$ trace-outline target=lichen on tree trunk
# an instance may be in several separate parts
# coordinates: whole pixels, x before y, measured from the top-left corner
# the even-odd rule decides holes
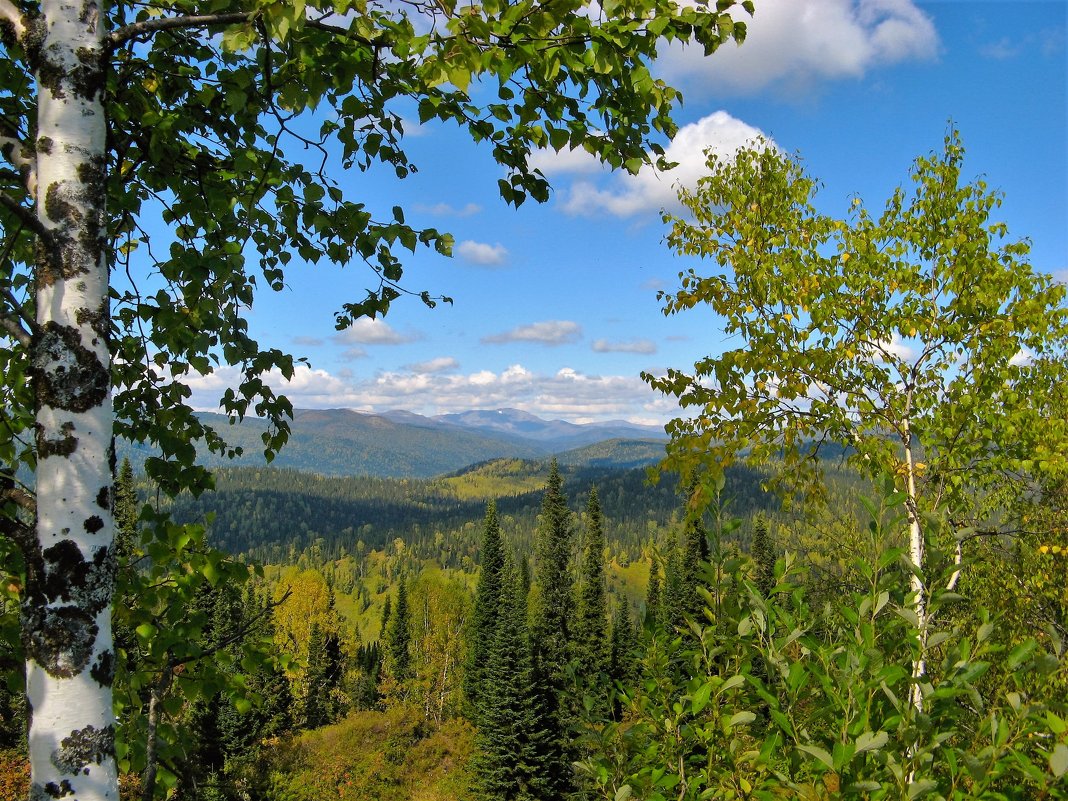
[[[23,609],[23,632],[27,663],[27,693],[30,706],[31,801],[69,797],[85,801],[118,798],[111,685],[114,671],[110,609],[114,583],[112,496],[112,417],[108,344],[108,266],[105,253],[105,224],[104,16],[97,2],[44,0],[39,17],[28,24],[25,40],[38,87],[36,214],[44,231],[36,262],[36,325],[31,344],[31,373],[36,404],[37,494],[36,544],[30,557]]]

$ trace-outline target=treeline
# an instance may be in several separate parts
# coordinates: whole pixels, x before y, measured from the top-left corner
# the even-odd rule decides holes
[[[261,564],[295,563],[300,555],[314,547],[316,563],[343,558],[347,554],[386,548],[398,537],[421,558],[433,559],[443,566],[472,571],[477,561],[479,520],[487,500],[496,499],[498,511],[517,547],[530,551],[547,463],[500,459],[454,475],[431,480],[360,477],[333,477],[273,468],[222,468],[215,472],[216,491],[199,497],[181,496],[168,507],[178,522],[196,522],[209,520],[212,542],[226,551]],[[678,490],[670,476],[651,486],[645,469],[562,467],[569,505],[581,509],[592,486],[597,486],[606,515],[613,519],[612,544],[625,559],[637,560],[654,529],[670,526],[679,513]],[[739,464],[728,471],[727,489],[736,513],[747,518],[757,511],[776,514],[777,504],[760,487],[769,474]],[[855,479],[843,471],[837,479],[844,487]],[[438,544],[444,534],[450,546],[443,552]]]

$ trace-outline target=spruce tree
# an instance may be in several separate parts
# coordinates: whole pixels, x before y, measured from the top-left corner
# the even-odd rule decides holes
[[[505,558],[495,502],[489,501],[486,509],[480,558],[481,568],[476,594],[468,642],[468,653],[463,685],[469,719],[477,723],[481,693],[488,657],[495,631],[499,623],[503,575]]]
[[[570,732],[572,717],[570,706],[576,699],[566,697],[569,686],[567,671],[572,645],[572,615],[574,596],[570,567],[571,545],[571,521],[556,460],[550,466],[536,542],[535,591],[536,606],[532,615],[532,682],[538,720],[535,728],[541,733],[534,749],[536,761],[539,766],[538,777],[544,783],[534,796],[547,800],[565,797],[573,786],[570,764],[573,756]]]
[[[501,588],[497,615],[487,650],[476,736],[475,773],[479,796],[487,801],[530,801],[550,798],[543,784],[550,768],[540,759],[546,734],[539,726],[533,683],[530,645],[528,636],[526,596],[515,564],[508,557],[502,567]]]
[[[596,489],[591,487],[587,505],[586,530],[583,545],[574,640],[574,653],[577,675],[585,678],[587,689],[591,689],[608,675],[609,663],[609,638],[604,559],[605,539],[602,514]],[[604,692],[596,692],[595,697],[602,696]]]
[[[132,577],[139,538],[139,512],[137,491],[132,467],[129,459],[125,458],[115,482],[113,501],[116,530],[115,537],[116,565],[120,575],[117,583],[121,588],[124,584],[123,577]],[[137,648],[137,639],[132,627],[121,613],[113,616],[113,632],[115,653],[126,655],[126,670],[131,673],[136,670]],[[117,600],[117,607],[130,609],[135,601],[126,591]]]
[[[393,676],[398,683],[403,684],[410,676],[411,659],[410,646],[410,612],[408,606],[407,590],[403,579],[398,588],[396,605],[390,617],[387,647],[390,658],[390,665]]]
[[[629,602],[622,596],[616,596],[613,613],[609,660],[609,675],[612,687],[620,686],[629,687],[636,677],[636,653],[638,637],[631,615]],[[619,720],[622,715],[618,697],[613,691],[612,715],[615,720]]]
[[[756,522],[751,552],[755,567],[755,584],[764,598],[768,597],[775,585],[775,563],[776,559],[775,550],[768,531],[767,523],[763,517],[759,517]]]
[[[557,462],[553,458],[544,496],[535,547],[536,555],[535,579],[538,589],[538,604],[533,617],[533,640],[551,674],[558,676],[563,674],[569,656],[572,622],[569,617],[574,603],[574,596],[571,572],[569,566],[572,543],[571,514],[567,506]]]
[[[654,556],[650,560],[649,577],[645,602],[644,624],[648,627],[654,627],[662,623],[662,596],[660,572],[659,564]]]

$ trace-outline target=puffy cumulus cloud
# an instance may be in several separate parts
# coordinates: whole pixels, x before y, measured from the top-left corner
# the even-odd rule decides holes
[[[658,351],[655,343],[647,339],[636,339],[625,341],[612,342],[605,339],[597,339],[592,344],[592,351],[600,353],[608,353],[613,352],[643,354],[654,354]]]
[[[567,366],[552,374],[539,374],[516,363],[499,372],[485,369],[469,373],[416,373],[404,370],[383,372],[369,378],[344,378],[320,369],[298,366],[290,382],[274,371],[264,376],[267,384],[290,399],[296,408],[350,408],[369,413],[401,408],[427,416],[475,409],[518,408],[545,418],[563,418],[577,423],[619,419],[661,425],[677,413],[675,404],[650,390],[637,376],[589,375]],[[216,410],[222,391],[236,386],[241,377],[238,369],[226,367],[208,376],[194,376],[188,383],[193,391],[192,404],[201,410]]]
[[[396,331],[380,318],[363,317],[356,319],[350,327],[334,336],[335,341],[344,344],[395,345],[409,343],[420,338],[415,334],[403,334]]]
[[[554,346],[576,342],[582,338],[582,329],[578,323],[571,321],[560,321],[550,320],[519,326],[509,331],[498,334],[483,337],[481,341],[487,344],[500,344],[514,342],[534,342]]]
[[[581,177],[561,193],[563,210],[569,214],[587,216],[605,213],[620,217],[629,217],[644,212],[677,207],[677,186],[692,188],[700,177],[707,174],[706,149],[727,156],[751,142],[766,137],[761,131],[733,117],[725,111],[717,111],[693,123],[683,126],[666,149],[666,159],[677,164],[671,171],[661,172],[650,166],[643,167],[636,175],[604,173],[601,178]],[[585,152],[563,151],[554,157],[543,156],[543,170],[547,175],[585,173],[591,171],[575,168],[579,164],[592,162],[596,166],[596,159]]]
[[[747,37],[743,46],[726,45],[706,59],[698,47],[673,46],[659,62],[670,80],[681,82],[699,92],[703,86],[736,93],[751,93],[769,86],[790,93],[809,90],[821,81],[860,77],[879,66],[912,60],[929,60],[936,57],[941,44],[932,19],[912,0],[759,0],[754,17],[735,15],[747,23]]]
[[[454,357],[439,357],[427,361],[406,365],[406,369],[419,374],[444,372],[454,370],[459,367],[459,363]]]
[[[483,243],[471,240],[463,240],[456,246],[456,254],[461,258],[470,263],[482,266],[500,266],[506,263],[508,256],[508,251],[503,245]]]

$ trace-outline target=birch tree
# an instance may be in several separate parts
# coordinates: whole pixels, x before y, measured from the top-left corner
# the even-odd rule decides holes
[[[404,113],[459,126],[487,145],[505,172],[499,191],[513,205],[548,197],[548,183],[527,161],[535,148],[581,148],[632,171],[663,154],[655,138],[674,133],[670,112],[679,95],[649,71],[664,41],[690,41],[709,52],[746,32],[728,0],[710,10],[655,0],[598,4],[490,0],[460,7],[450,2],[275,2],[264,0],[101,2],[86,0],[0,0],[0,324],[6,345],[0,351],[0,451],[3,536],[17,544],[18,557],[2,569],[18,580],[30,707],[31,797],[117,798],[110,614],[115,568],[112,509],[113,435],[156,448],[145,469],[166,493],[210,488],[210,475],[196,465],[196,443],[219,452],[233,451],[192,413],[186,380],[225,365],[237,367],[242,381],[219,400],[232,419],[254,412],[272,421],[263,443],[268,456],[285,442],[290,404],[270,388],[264,374],[293,375],[294,358],[251,339],[244,315],[260,285],[281,290],[293,259],[368,266],[367,293],[338,308],[337,328],[383,313],[404,293],[432,306],[441,298],[402,286],[401,249],[451,252],[449,235],[408,225],[399,206],[388,212],[346,194],[335,179],[341,170],[389,169],[402,178],[416,168],[403,150]],[[146,215],[160,217],[171,233],[166,237],[145,224]]]
[[[664,297],[666,315],[706,305],[722,319],[724,337],[737,337],[741,344],[695,363],[693,373],[673,369],[660,376],[644,376],[651,386],[676,397],[689,416],[672,421],[669,462],[686,471],[701,463],[721,470],[744,453],[757,460],[774,460],[788,473],[818,467],[820,450],[828,441],[853,449],[854,463],[871,476],[891,475],[905,502],[912,591],[909,609],[919,638],[913,669],[912,704],[918,713],[924,709],[931,590],[955,586],[964,542],[979,530],[998,531],[1007,496],[1034,491],[1034,478],[1063,474],[1068,466],[1068,426],[1063,412],[1067,398],[1068,311],[1065,287],[1027,263],[1028,242],[1009,240],[1006,226],[993,218],[1002,199],[981,180],[962,181],[964,149],[957,131],[949,132],[943,151],[915,160],[909,189],[896,189],[877,218],[855,197],[844,220],[828,216],[814,208],[817,184],[797,162],[769,145],[757,144],[728,161],[709,156],[711,175],[680,196],[689,216],[665,218],[671,225],[668,242],[679,254],[709,259],[720,269],[706,276],[693,269],[680,274],[681,289]],[[927,515],[947,510],[956,537],[942,546],[951,554],[942,565],[931,559]]]

